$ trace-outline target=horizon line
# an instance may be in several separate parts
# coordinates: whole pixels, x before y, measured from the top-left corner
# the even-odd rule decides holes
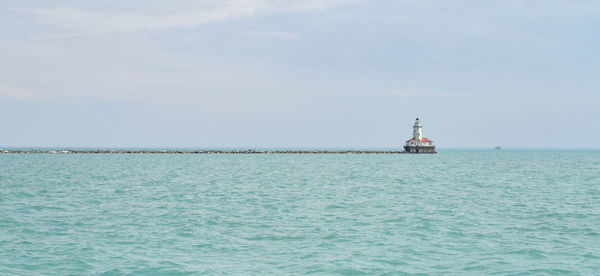
[[[123,146],[0,146],[0,150],[32,149],[45,150],[66,150],[68,149],[79,150],[83,149],[88,150],[93,150],[97,149],[102,150],[161,150],[233,150],[399,150],[403,150],[405,146],[393,147],[376,147],[370,146],[361,147],[357,146],[345,147],[322,147],[318,146],[312,147],[266,147],[258,146],[254,147],[250,146],[219,146],[215,147],[205,146]],[[511,150],[600,150],[600,147],[503,147],[500,149],[494,149],[498,146],[480,147],[442,147],[436,146],[436,150]]]

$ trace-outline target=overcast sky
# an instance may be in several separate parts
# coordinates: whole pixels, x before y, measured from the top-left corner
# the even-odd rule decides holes
[[[422,119],[424,136],[434,140],[439,148],[472,147],[600,148],[600,1],[534,0],[529,1],[329,0],[300,0],[102,1],[59,0],[55,1],[0,0],[0,147],[45,146],[76,147],[310,148],[400,148],[411,135],[415,116]]]

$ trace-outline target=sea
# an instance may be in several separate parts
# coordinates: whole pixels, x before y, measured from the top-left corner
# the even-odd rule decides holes
[[[414,275],[600,275],[600,150],[441,150],[436,155],[387,154],[0,154],[0,275]]]

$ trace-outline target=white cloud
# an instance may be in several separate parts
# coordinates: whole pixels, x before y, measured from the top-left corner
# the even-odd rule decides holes
[[[287,75],[276,68],[255,64],[246,64],[221,58],[205,56],[191,56],[184,53],[174,53],[144,49],[138,44],[128,40],[130,44],[127,48],[121,43],[108,45],[110,54],[103,54],[104,50],[88,47],[90,44],[80,44],[86,51],[84,55],[65,50],[61,52],[51,51],[52,57],[48,57],[48,51],[42,51],[44,45],[25,49],[16,45],[0,45],[0,52],[9,53],[0,59],[1,63],[15,66],[0,66],[0,100],[67,102],[75,102],[88,99],[104,101],[150,103],[172,108],[188,108],[205,112],[229,112],[233,114],[258,110],[284,112],[293,112],[299,103],[308,101],[317,96],[319,92],[333,90],[325,84],[303,81],[302,79]],[[164,70],[171,67],[177,70]],[[115,47],[121,47],[118,52]]]
[[[421,94],[415,91],[405,90],[381,90],[370,93],[370,95],[382,96],[397,97],[406,97],[417,96]]]
[[[17,9],[18,11],[33,15],[42,23],[70,30],[70,33],[60,35],[84,35],[123,32],[132,32],[148,30],[161,30],[179,27],[193,27],[221,21],[232,20],[252,16],[284,12],[303,12],[323,10],[335,6],[357,2],[361,0],[289,0],[285,1],[279,0],[227,0],[223,1],[205,1],[191,9],[171,3],[174,7],[166,12],[134,11],[124,12],[115,7],[113,11],[98,10],[73,7],[65,7],[34,9]]]
[[[300,37],[298,34],[287,32],[262,31],[256,30],[250,30],[245,32],[246,35],[251,36],[259,37],[272,38],[286,40],[292,40],[297,39]]]
[[[0,99],[5,98],[3,99],[22,100],[30,100],[34,98],[35,97],[35,93],[22,87],[15,85],[11,85],[4,83],[0,85]]]
[[[424,94],[422,93],[410,90],[396,90],[392,89],[386,90],[376,90],[360,89],[351,95],[361,97],[371,97],[373,96],[386,97],[401,98],[419,96]]]

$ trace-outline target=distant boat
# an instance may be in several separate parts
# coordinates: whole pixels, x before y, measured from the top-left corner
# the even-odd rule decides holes
[[[500,150],[503,148],[501,146],[497,146],[493,149],[496,150]]]

